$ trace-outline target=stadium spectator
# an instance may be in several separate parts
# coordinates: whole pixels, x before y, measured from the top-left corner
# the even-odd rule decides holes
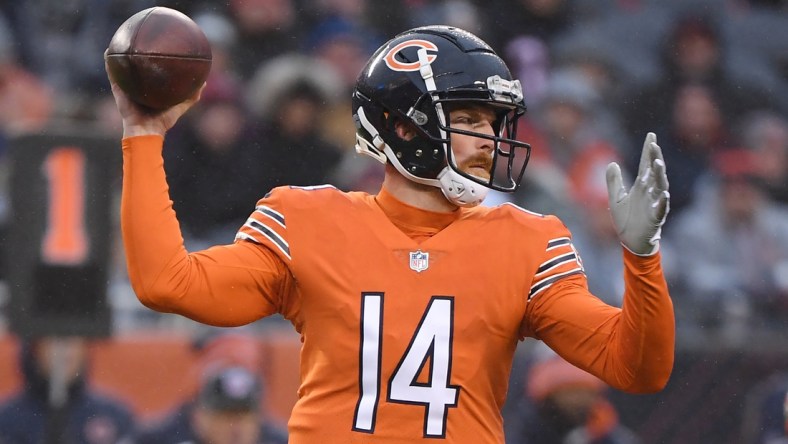
[[[658,130],[665,145],[664,154],[666,162],[670,162],[672,167],[668,177],[671,184],[671,212],[676,215],[693,202],[693,190],[699,178],[709,171],[711,162],[716,152],[728,147],[732,144],[732,136],[729,131],[730,122],[726,121],[720,107],[719,99],[711,88],[699,83],[689,83],[679,88],[673,97],[669,98],[672,108],[669,114],[670,121],[669,125]],[[631,152],[629,164],[636,165],[637,160]]]
[[[609,121],[608,126],[615,126],[617,133],[617,141],[619,145],[626,145],[633,136],[625,137],[620,111],[625,99],[627,76],[622,68],[621,63],[614,54],[614,52],[607,42],[600,42],[599,37],[590,41],[586,38],[576,36],[564,40],[555,46],[552,63],[554,72],[572,71],[580,73],[594,90],[603,106],[601,110],[606,115],[602,118]]]
[[[521,432],[506,441],[510,444],[637,444],[642,441],[628,428],[619,423],[617,411],[606,395],[607,385],[597,378],[554,355],[539,357],[526,374],[526,388],[520,428]]]
[[[81,112],[82,100],[106,94],[107,81],[102,71],[103,53],[116,28],[132,14],[155,4],[154,0],[43,0],[33,5],[26,2],[1,2],[12,26],[18,58],[23,67],[44,81],[48,86],[57,92],[57,115],[68,116],[75,112]]]
[[[211,71],[215,73],[220,73],[227,76],[236,77],[240,80],[241,75],[235,72],[236,67],[233,62],[233,52],[238,44],[238,30],[236,24],[228,17],[220,12],[208,11],[203,11],[193,16],[194,21],[203,31],[211,46]]]
[[[277,186],[288,185],[303,186],[327,184],[342,155],[340,148],[327,136],[323,122],[340,100],[337,91],[341,84],[339,76],[330,65],[308,56],[293,54],[288,54],[273,59],[260,66],[248,87],[248,104],[253,113],[258,133],[262,162],[257,168],[266,184],[262,189],[266,192]]]
[[[570,68],[551,73],[546,93],[542,103],[538,110],[539,114],[533,120],[536,126],[544,135],[546,144],[538,153],[534,153],[535,161],[540,156],[548,156],[564,171],[568,173],[569,180],[573,180],[573,169],[577,167],[582,168],[595,168],[591,165],[583,167],[579,164],[590,163],[589,158],[600,158],[605,161],[618,160],[619,144],[622,140],[621,131],[615,119],[608,109],[599,92],[594,87],[590,80],[579,71]],[[602,170],[608,164],[604,161]]]
[[[526,126],[519,129],[519,134],[529,134],[540,149],[533,150],[528,180],[546,193],[533,193],[534,189],[529,186],[514,195],[514,202],[541,213],[558,215],[572,228],[582,220],[578,205],[604,185],[605,170],[610,162],[620,160],[618,149],[612,138],[612,134],[617,133],[614,123],[609,119],[599,95],[586,78],[575,70],[564,70],[552,74],[542,101]]]
[[[678,216],[672,230],[665,235],[670,254],[666,254],[667,269],[680,297],[675,302],[686,307],[681,313],[695,317],[688,319],[687,327],[722,328],[730,331],[732,341],[743,341],[748,330],[760,326],[779,328],[788,316],[788,208],[769,199],[757,175],[757,153],[746,150],[724,150],[714,156],[712,173],[699,182],[694,201],[684,214]]]
[[[243,81],[248,81],[261,63],[279,55],[297,50],[303,39],[304,27],[300,25],[299,17],[296,13],[296,2],[292,0],[229,0],[229,6],[230,16],[237,27],[238,39],[232,52],[233,70],[238,73]]]
[[[468,0],[439,0],[441,1],[421,2],[413,2],[412,7],[407,9],[407,27],[413,27],[424,26],[438,23],[461,28],[483,37],[487,31],[493,30],[485,26],[484,20],[487,16],[479,11],[479,6],[472,1]]]
[[[55,98],[53,89],[40,78],[21,64],[18,57],[16,40],[4,16],[0,13],[0,155],[5,151],[6,139],[15,134],[40,130],[49,120],[53,112]]]
[[[548,86],[552,61],[550,57],[549,49],[543,41],[535,37],[526,35],[517,37],[506,43],[501,54],[511,68],[514,75],[527,87],[529,100],[532,106],[539,106],[547,90]]]
[[[788,204],[788,120],[785,116],[771,112],[755,112],[742,119],[741,138],[742,145],[755,153],[756,168],[759,179],[771,198],[783,204]]]
[[[762,413],[761,433],[756,442],[758,444],[784,444],[788,443],[788,383],[783,380],[783,386],[775,388],[763,401],[761,414]]]
[[[368,58],[380,42],[381,38],[362,24],[339,17],[328,17],[318,22],[304,39],[304,52],[328,64],[338,73],[343,85],[343,92],[351,92],[357,78]]]
[[[260,146],[243,100],[241,86],[230,76],[216,74],[209,77],[201,102],[188,117],[184,119],[168,138],[165,153],[165,167],[175,208],[183,224],[184,235],[188,248],[197,249],[202,246],[231,239],[234,233],[248,215],[250,203],[262,192],[268,192],[268,179],[260,170],[265,167],[264,147]]]
[[[325,128],[329,129],[328,137],[343,147],[353,145],[355,141],[355,128],[352,122],[345,118],[347,109],[349,109],[351,94],[356,80],[368,58],[379,42],[380,38],[360,23],[353,22],[341,17],[329,17],[317,22],[304,40],[304,53],[330,66],[331,70],[338,75],[340,82],[336,90],[336,94],[341,100],[336,101],[323,118],[326,124]]]
[[[84,444],[116,444],[129,443],[135,427],[135,421],[130,408],[120,401],[95,392],[88,384],[89,340],[78,337],[42,337],[27,341],[23,344],[20,354],[20,367],[24,380],[23,390],[0,406],[0,443],[5,444],[79,443]]]
[[[711,13],[690,11],[677,15],[661,50],[661,61],[665,71],[654,84],[636,89],[623,102],[622,116],[630,134],[639,134],[655,127],[667,126],[672,115],[673,102],[689,84],[707,88],[709,95],[716,98],[716,105],[721,121],[729,123],[750,111],[768,106],[772,101],[767,94],[759,89],[757,85],[745,79],[735,77],[726,67],[725,60],[731,46],[725,41],[720,22]]]
[[[368,0],[302,0],[302,4],[303,8],[301,16],[306,17],[310,20],[310,23],[321,21],[327,18],[338,18],[356,23],[363,23],[370,18],[371,12],[379,12],[378,7],[384,5],[373,4]],[[388,8],[384,7],[383,10],[388,12]]]
[[[506,0],[495,0],[487,7],[489,24],[494,24],[496,32],[486,36],[495,50],[501,53],[507,43],[521,36],[529,36],[539,39],[550,48],[557,37],[570,30],[574,21],[572,2],[565,0],[518,0],[513,2]]]
[[[135,440],[137,444],[287,444],[287,433],[267,422],[261,414],[264,393],[260,376],[256,373],[242,366],[225,366],[211,369],[204,377],[198,393],[194,398],[181,406],[165,420],[139,433]]]
[[[741,442],[757,444],[788,444],[788,373],[783,369],[777,369],[750,388],[744,399],[744,408],[742,421]]]
[[[265,363],[259,340],[250,333],[238,329],[230,330],[208,329],[197,335],[193,345],[196,361],[191,375],[197,382],[195,391],[187,396],[185,400],[162,419],[141,428],[136,439],[136,444],[172,444],[185,442],[200,443],[278,444],[287,442],[286,432],[270,420],[265,409],[265,385],[260,374]]]

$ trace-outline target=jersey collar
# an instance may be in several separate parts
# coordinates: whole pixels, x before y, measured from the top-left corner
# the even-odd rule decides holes
[[[449,213],[430,211],[418,208],[407,204],[397,199],[383,187],[380,192],[375,196],[375,200],[382,210],[391,221],[402,230],[407,232],[411,231],[434,234],[442,230],[460,217],[462,213],[461,208]]]

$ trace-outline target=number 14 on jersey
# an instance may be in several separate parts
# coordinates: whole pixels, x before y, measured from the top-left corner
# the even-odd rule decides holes
[[[454,298],[446,296],[433,296],[428,305],[405,352],[388,382],[387,402],[423,406],[425,410],[423,437],[442,438],[446,436],[446,425],[449,408],[457,406],[460,388],[450,384],[451,374],[454,315]],[[384,293],[363,293],[361,308],[359,389],[360,394],[355,413],[353,431],[374,433],[378,407],[380,400],[382,350],[387,346],[382,342],[384,299]],[[429,359],[428,382],[418,382],[417,378]]]

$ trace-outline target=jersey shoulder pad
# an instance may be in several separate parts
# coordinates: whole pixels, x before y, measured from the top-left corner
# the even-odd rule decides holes
[[[539,264],[534,275],[528,296],[529,300],[538,295],[561,280],[580,275],[585,281],[585,271],[582,260],[572,241],[572,236],[561,220],[554,216],[545,217],[545,223],[540,232],[540,243],[543,247]]]
[[[540,218],[544,218],[546,215],[536,212],[532,211],[522,207],[510,202],[505,202],[497,207],[503,210],[512,211],[530,216],[531,217]]]
[[[496,215],[497,217],[511,220],[516,224],[527,228],[530,233],[534,231],[544,233],[545,236],[550,236],[552,232],[556,231],[560,232],[568,230],[563,222],[557,216],[549,214],[543,214],[532,211],[511,203],[505,203],[491,209],[491,214]]]
[[[291,259],[290,237],[288,233],[288,220],[303,215],[323,214],[327,209],[336,208],[339,202],[346,201],[351,193],[345,193],[330,185],[301,187],[295,186],[284,186],[275,188],[258,201],[254,210],[237,233],[235,237],[235,242],[246,241],[265,246],[280,256],[285,263],[289,263]]]
[[[251,242],[255,244],[266,246],[280,257],[285,263],[289,263],[291,259],[290,246],[287,233],[286,218],[280,207],[275,200],[271,199],[263,198],[257,204],[254,210],[237,232],[235,238],[235,242]]]

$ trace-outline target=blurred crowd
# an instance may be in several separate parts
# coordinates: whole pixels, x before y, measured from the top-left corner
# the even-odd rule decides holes
[[[788,3],[777,0],[269,0],[0,0],[0,181],[9,175],[8,146],[18,135],[42,130],[55,123],[68,122],[120,137],[120,120],[104,73],[103,52],[117,27],[132,14],[151,6],[168,6],[186,13],[202,27],[213,47],[213,67],[200,102],[173,128],[165,143],[165,164],[172,197],[189,250],[230,242],[258,199],[275,186],[331,183],[342,189],[376,192],[384,170],[353,151],[355,129],[350,115],[350,93],[358,73],[375,48],[400,31],[425,24],[451,24],[474,32],[492,45],[523,83],[529,111],[518,135],[534,147],[523,185],[514,195],[491,193],[487,206],[509,201],[536,212],[559,215],[572,231],[594,294],[614,305],[622,304],[623,284],[621,249],[609,217],[604,172],[609,161],[619,161],[631,180],[646,132],[655,131],[667,161],[672,205],[661,243],[665,268],[677,314],[679,344],[712,334],[726,346],[742,346],[755,330],[778,333],[788,325]],[[119,262],[110,285],[117,329],[185,322],[150,312],[135,300]],[[617,429],[596,381],[580,378],[607,432]],[[0,191],[0,223],[10,220],[7,183]],[[533,411],[559,408],[554,400],[539,407],[549,394],[536,390]],[[621,430],[622,442],[629,442],[629,431]],[[563,375],[559,367],[545,374]]]
[[[266,386],[261,369],[264,363],[259,340],[243,332],[222,332],[212,331],[195,338],[191,352],[194,364],[180,379],[190,383],[177,404],[148,420],[125,399],[97,388],[91,379],[93,368],[92,354],[94,341],[83,337],[61,337],[47,336],[21,341],[18,364],[22,378],[22,387],[0,403],[0,444],[287,444],[287,432],[283,425],[272,419],[265,407]]]

